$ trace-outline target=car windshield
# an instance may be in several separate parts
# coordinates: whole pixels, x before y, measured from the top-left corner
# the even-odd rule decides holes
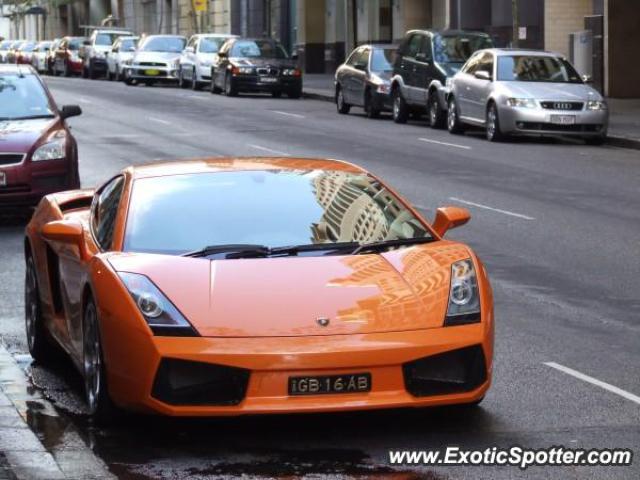
[[[123,35],[122,33],[100,33],[96,35],[95,41],[95,45],[104,46],[111,46],[115,41],[119,37]]]
[[[386,240],[421,238],[431,238],[427,229],[398,199],[379,182],[369,175],[336,171],[314,170],[294,171],[249,171],[190,174],[139,179],[135,181],[130,202],[124,245],[124,251],[172,254],[177,255],[214,245],[245,244],[265,245],[271,248],[294,245],[334,244],[341,242],[357,242],[362,244]]]
[[[0,44],[0,50],[6,50],[10,47],[11,43],[10,41],[6,41],[1,43]]]
[[[540,82],[561,83],[575,83],[579,84],[583,82],[580,76],[570,63],[563,58],[537,55],[538,56],[523,56],[516,55],[512,56],[499,56],[498,61],[497,80],[505,81]]]
[[[147,37],[143,42],[140,48],[141,51],[152,52],[163,52],[178,53],[184,51],[186,40],[181,37]]]
[[[132,39],[125,39],[121,41],[120,50],[123,51],[128,51],[132,48],[135,48],[136,44],[136,40]]]
[[[34,50],[36,46],[36,44],[32,43],[25,43],[27,44],[23,44],[20,48],[20,51],[26,52],[30,52]]]
[[[201,39],[199,47],[199,52],[204,53],[217,53],[220,47],[223,42],[223,39],[211,37],[205,37]]]
[[[69,41],[68,48],[70,50],[75,51],[79,50],[81,45],[83,41],[82,39],[72,39]]]
[[[36,76],[31,74],[23,75],[17,74],[4,74],[0,75],[0,121],[13,120],[18,120],[28,118],[53,116],[53,112],[47,96],[42,85]]]
[[[439,63],[463,63],[467,61],[470,56],[478,50],[493,47],[493,43],[490,37],[482,35],[435,35],[433,40],[435,61]]]
[[[242,40],[237,42],[233,45],[230,57],[268,58],[286,59],[288,56],[284,48],[279,43],[267,40]]]
[[[396,53],[396,49],[388,48],[390,49],[381,49],[377,48],[373,49],[371,61],[371,72],[389,72],[393,71],[393,66],[395,59]]]

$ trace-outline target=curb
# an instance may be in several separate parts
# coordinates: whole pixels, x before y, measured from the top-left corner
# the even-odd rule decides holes
[[[623,137],[612,135],[614,136],[608,135],[605,144],[621,148],[640,150],[640,139],[634,139]],[[334,102],[334,98],[331,94],[323,93],[316,91],[303,91],[303,97],[305,98],[330,102]]]
[[[68,426],[63,430],[64,441],[48,442],[46,447],[33,430],[31,424],[37,430],[52,427],[63,421],[51,403],[36,390],[23,370],[6,348],[0,342],[0,473],[13,480],[62,480],[69,479],[98,480],[115,478],[109,471],[103,461],[96,457],[83,441],[75,428]]]

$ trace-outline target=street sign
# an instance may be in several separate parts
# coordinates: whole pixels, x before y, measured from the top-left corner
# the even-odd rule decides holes
[[[194,12],[206,12],[207,10],[207,0],[192,0]]]

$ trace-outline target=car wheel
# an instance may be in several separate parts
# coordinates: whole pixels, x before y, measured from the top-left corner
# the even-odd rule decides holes
[[[234,97],[238,95],[238,92],[236,87],[234,84],[233,79],[230,73],[228,71],[225,77],[225,94],[230,97]]]
[[[88,68],[83,65],[82,70],[82,78],[87,79],[89,76]]]
[[[409,114],[409,109],[401,93],[399,88],[393,89],[393,119],[395,123],[403,124],[407,122]]]
[[[119,82],[121,81],[120,71],[118,67],[116,66],[115,72],[114,75],[114,81]]]
[[[128,70],[125,70],[123,73],[123,79],[124,83],[128,86],[132,86],[136,83],[134,81],[130,76],[130,74]]]
[[[97,73],[92,63],[91,62],[88,71],[89,80],[90,79],[95,80],[97,77]]]
[[[210,90],[212,94],[218,94],[222,93],[222,89],[217,85],[216,80],[216,74],[214,69],[212,67],[211,73],[211,77]]]
[[[104,422],[112,418],[115,410],[109,395],[101,339],[100,329],[97,311],[94,300],[90,297],[86,303],[83,316],[83,372],[85,387],[85,398],[90,415],[99,422]]]
[[[504,140],[504,136],[501,131],[497,107],[496,107],[495,103],[491,103],[487,109],[486,118],[486,138],[491,142],[499,142]]]
[[[606,140],[606,136],[601,136],[597,137],[586,137],[584,142],[588,145],[595,146],[600,146],[604,144]]]
[[[347,114],[350,112],[351,106],[345,101],[343,92],[342,88],[338,85],[336,93],[336,105],[338,113],[343,114]]]
[[[29,251],[26,257],[25,290],[25,323],[28,348],[31,355],[37,362],[42,362],[50,358],[54,352],[54,348],[47,336],[43,318],[35,265],[32,255]]]
[[[184,77],[184,72],[181,68],[179,71],[178,80],[178,84],[179,88],[186,89],[188,86]]]
[[[373,100],[371,92],[368,89],[365,95],[364,109],[366,114],[369,119],[374,119],[379,117],[380,111],[379,109],[375,108],[373,104]]]
[[[286,91],[288,98],[294,99],[298,99],[302,97],[302,89],[301,87],[297,87]]]
[[[282,96],[282,91],[272,91],[271,94],[273,98],[281,98]]]
[[[196,69],[194,68],[192,72],[192,74],[191,87],[193,91],[198,91],[201,89],[201,85],[199,81],[198,83]]]
[[[63,75],[66,77],[71,77],[71,71],[68,62],[65,62],[64,66]]]
[[[430,127],[436,129],[440,129],[445,126],[446,118],[446,114],[440,107],[435,92],[429,96],[427,105],[429,121]]]
[[[464,132],[464,127],[459,118],[458,111],[457,103],[455,97],[451,97],[448,102],[447,121],[447,127],[449,132],[453,134],[460,134]]]

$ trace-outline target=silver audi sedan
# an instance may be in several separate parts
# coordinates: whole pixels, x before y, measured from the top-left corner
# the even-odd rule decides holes
[[[582,137],[590,144],[602,144],[606,138],[609,116],[607,105],[603,97],[585,82],[572,65],[561,55],[542,51],[507,49],[487,49],[476,52],[449,82],[447,127],[451,133],[462,133],[467,125],[485,127],[488,141],[499,141],[510,135],[566,135]]]

